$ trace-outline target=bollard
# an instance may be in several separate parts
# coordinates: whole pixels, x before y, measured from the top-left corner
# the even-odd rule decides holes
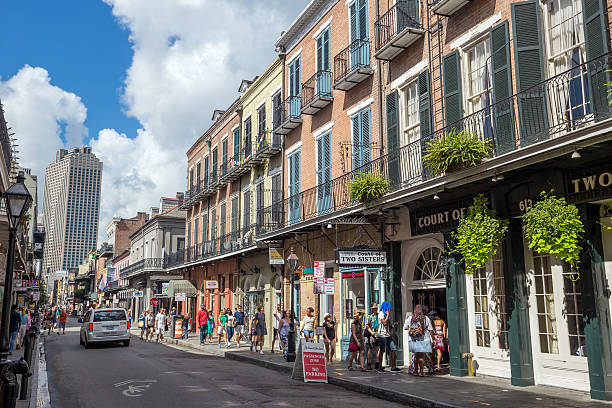
[[[467,359],[467,362],[468,376],[474,376],[473,357],[475,356],[471,353],[463,353],[461,356],[461,358]]]
[[[24,355],[24,359],[28,366],[28,367],[32,367],[32,363],[33,349],[36,341],[37,335],[37,331],[34,325],[28,331],[26,335],[25,344]],[[19,399],[23,400],[27,399],[29,376],[32,374],[23,374],[21,380],[21,385]]]
[[[18,361],[14,361],[4,360],[0,361],[0,406],[4,408],[15,408],[17,400],[19,387],[17,379],[17,374],[21,374],[23,376],[31,376],[28,365],[23,358]]]

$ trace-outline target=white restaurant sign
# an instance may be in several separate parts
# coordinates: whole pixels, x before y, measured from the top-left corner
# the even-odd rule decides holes
[[[387,265],[386,251],[372,250],[349,250],[337,249],[337,260],[339,265]]]

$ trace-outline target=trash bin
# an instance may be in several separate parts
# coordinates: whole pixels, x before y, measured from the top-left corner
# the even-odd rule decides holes
[[[184,319],[183,315],[181,315],[177,314],[177,315],[172,316],[172,326],[171,328],[172,338],[177,339],[178,339],[182,338],[183,332],[182,324]]]
[[[341,355],[341,360],[343,361],[347,361],[349,356],[349,352],[348,350],[350,341],[350,337],[346,336],[344,336],[340,339]]]

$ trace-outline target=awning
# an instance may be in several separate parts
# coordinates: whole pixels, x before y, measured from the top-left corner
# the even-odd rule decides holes
[[[131,299],[135,290],[136,289],[130,288],[128,289],[127,289],[119,291],[117,297],[124,300]]]
[[[168,297],[174,297],[176,293],[185,293],[187,297],[193,297],[197,295],[197,290],[191,281],[182,279],[183,280],[170,280],[168,288]]]

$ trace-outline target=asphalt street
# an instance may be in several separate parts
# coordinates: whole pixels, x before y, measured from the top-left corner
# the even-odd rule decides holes
[[[50,399],[52,408],[74,408],[145,407],[149,408],[202,407],[331,407],[398,407],[402,406],[327,384],[305,383],[290,379],[287,375],[246,363],[230,361],[224,358],[182,351],[159,344],[143,342],[133,336],[129,348],[118,345],[98,346],[88,350],[79,345],[78,328],[75,318],[69,322],[65,335],[50,334],[45,340]]]

